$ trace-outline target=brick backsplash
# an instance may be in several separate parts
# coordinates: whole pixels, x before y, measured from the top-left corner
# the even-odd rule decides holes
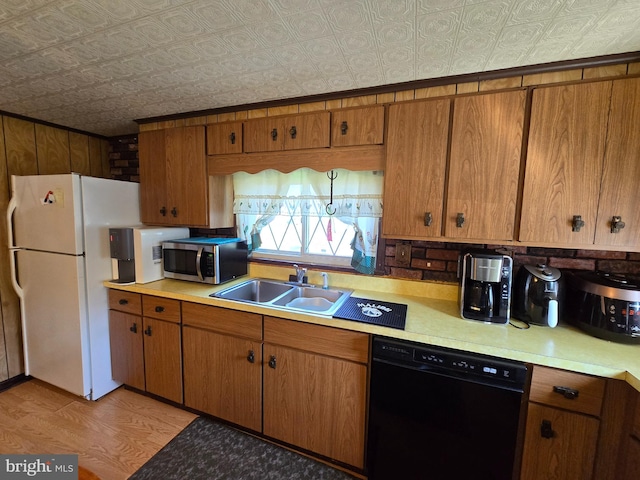
[[[137,135],[111,138],[109,142],[109,159],[111,171],[111,177],[118,180],[139,182],[138,138]]]
[[[384,271],[386,275],[401,278],[457,283],[458,258],[461,251],[468,248],[485,248],[494,249],[514,257],[514,274],[521,265],[544,263],[549,266],[561,269],[596,271],[605,271],[610,273],[640,275],[640,253],[553,248],[527,247],[509,245],[505,246],[490,244],[465,244],[438,242],[410,241],[386,239],[385,248]],[[396,261],[396,246],[399,243],[411,244],[411,261],[409,266],[400,266]]]

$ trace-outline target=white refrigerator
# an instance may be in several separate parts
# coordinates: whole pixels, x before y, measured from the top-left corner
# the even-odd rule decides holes
[[[12,195],[7,212],[7,221],[9,232],[10,264],[14,287],[20,299],[25,368],[26,374],[88,399],[96,400],[120,385],[112,380],[108,320],[108,293],[102,282],[112,278],[108,228],[140,225],[139,202],[139,185],[135,183],[81,176],[77,174],[11,176]]]

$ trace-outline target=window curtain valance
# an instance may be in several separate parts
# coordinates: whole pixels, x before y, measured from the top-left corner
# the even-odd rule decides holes
[[[276,214],[284,207],[291,212],[295,211],[302,215],[327,216],[326,207],[331,199],[331,183],[326,173],[307,169],[301,169],[287,174],[272,170],[268,170],[254,174],[240,172],[233,174],[234,188],[234,213],[260,216]],[[365,217],[380,218],[382,214],[382,187],[383,177],[381,172],[356,172],[340,169],[333,171],[337,175],[333,183],[333,205],[336,217]],[[311,189],[304,188],[311,185]],[[291,186],[301,186],[296,188]]]

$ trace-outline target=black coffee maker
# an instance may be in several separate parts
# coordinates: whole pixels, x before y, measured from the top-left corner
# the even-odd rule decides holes
[[[460,299],[461,316],[466,319],[478,320],[485,322],[506,324],[510,317],[512,270],[513,265],[512,258],[492,250],[475,250],[462,253],[459,261],[461,269],[460,278],[461,282]]]

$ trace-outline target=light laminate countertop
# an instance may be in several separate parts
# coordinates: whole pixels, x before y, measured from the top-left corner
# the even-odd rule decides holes
[[[533,325],[528,329],[519,329],[511,325],[488,324],[461,318],[457,299],[458,285],[334,273],[329,274],[330,287],[353,289],[352,296],[406,304],[408,308],[405,331],[396,329],[273,308],[210,297],[211,293],[224,289],[253,277],[269,278],[285,280],[292,271],[284,268],[251,263],[249,275],[219,286],[167,279],[145,284],[121,285],[105,282],[108,287],[137,293],[161,296],[174,299],[251,312],[282,318],[335,327],[489,355],[582,373],[624,380],[640,392],[640,345],[630,345],[611,342],[593,337],[562,321],[555,329]],[[308,272],[310,283],[322,285],[320,270]]]

